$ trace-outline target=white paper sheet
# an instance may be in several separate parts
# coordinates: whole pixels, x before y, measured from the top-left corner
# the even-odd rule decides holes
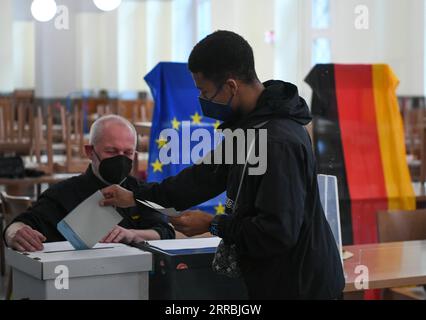
[[[180,212],[173,208],[165,208],[156,203],[145,200],[142,200],[136,199],[138,202],[150,208],[155,210],[164,215],[171,217],[178,217],[182,215],[183,213],[184,212]]]
[[[112,207],[102,207],[98,204],[104,197],[100,191],[98,191],[82,202],[63,219],[58,225],[58,229],[63,235],[75,248],[82,249],[92,248],[97,243],[122,220],[122,216]]]
[[[148,245],[164,250],[173,250],[192,249],[213,248],[217,247],[221,239],[217,237],[213,237],[209,238],[196,238],[186,239],[166,240],[162,240],[148,241]]]

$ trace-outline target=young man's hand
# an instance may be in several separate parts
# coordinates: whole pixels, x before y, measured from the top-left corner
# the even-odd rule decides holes
[[[137,205],[136,204],[134,198],[133,192],[130,191],[118,185],[112,185],[101,190],[102,193],[105,199],[101,200],[100,205],[103,206],[113,206],[123,208],[133,207]]]
[[[119,226],[116,226],[113,230],[108,233],[100,242],[103,243],[123,243],[128,244],[132,243],[135,237],[135,234],[133,230],[126,229]]]
[[[198,235],[205,233],[209,231],[210,224],[214,217],[213,215],[203,212],[199,210],[195,210],[191,211],[186,211],[182,216],[178,217],[170,217],[169,219],[170,223],[174,226],[177,231],[181,232],[187,236],[190,237]]]
[[[18,251],[25,252],[32,252],[39,251],[43,250],[43,242],[46,241],[46,237],[39,232],[33,229],[29,226],[25,224],[18,222],[19,223],[14,223],[10,226],[8,228],[6,232],[6,242],[9,247]]]

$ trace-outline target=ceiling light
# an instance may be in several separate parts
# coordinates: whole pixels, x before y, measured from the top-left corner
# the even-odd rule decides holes
[[[97,8],[104,11],[111,11],[117,9],[121,4],[122,0],[93,0],[93,1]]]

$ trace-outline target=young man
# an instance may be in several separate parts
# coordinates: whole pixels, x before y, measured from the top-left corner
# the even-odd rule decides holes
[[[245,175],[237,203],[236,212],[232,214],[240,183],[244,164],[198,164],[184,170],[175,177],[171,177],[158,184],[144,185],[133,194],[117,186],[112,186],[103,190],[105,198],[103,205],[134,206],[134,198],[146,199],[182,210],[203,202],[227,190],[226,214],[214,216],[198,211],[188,211],[182,217],[170,219],[176,228],[190,236],[210,231],[221,238],[229,245],[235,245],[240,268],[251,299],[336,299],[341,297],[345,282],[339,252],[320,203],[315,161],[309,136],[304,127],[312,120],[306,102],[298,94],[296,86],[282,81],[269,81],[262,84],[256,75],[252,48],[242,37],[232,32],[218,31],[208,36],[194,47],[189,59],[189,67],[197,87],[200,91],[200,102],[205,116],[224,121],[220,128],[248,130],[263,124],[262,128],[267,130],[267,167],[264,175]]]
[[[120,184],[128,190],[137,190],[139,182],[134,178],[129,176],[136,147],[136,133],[134,128],[126,119],[113,115],[100,118],[92,125],[90,135],[90,144],[85,147],[88,156],[92,162],[84,174],[67,180],[53,186],[43,193],[35,204],[25,212],[18,216],[6,229],[4,234],[7,245],[19,251],[35,251],[43,249],[42,242],[65,241],[63,237],[57,230],[57,223],[61,220],[80,203],[98,190],[112,184]],[[102,239],[103,242],[121,242],[128,243],[146,240],[153,240],[174,238],[174,231],[160,214],[144,206],[134,206],[125,209],[119,208],[118,212],[122,215],[123,219],[121,223]]]

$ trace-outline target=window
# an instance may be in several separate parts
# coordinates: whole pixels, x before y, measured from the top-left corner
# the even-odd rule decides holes
[[[330,63],[331,61],[331,50],[330,39],[328,38],[323,37],[321,38],[317,38],[313,40],[312,53],[312,64],[314,65],[319,64]]]
[[[312,0],[312,28],[315,29],[326,29],[330,27],[330,4],[329,0]]]
[[[211,0],[198,0],[197,3],[197,41],[201,40],[209,34],[211,33]]]
[[[330,37],[331,27],[331,17],[330,0],[312,0],[312,11],[311,23],[312,29],[312,58],[312,65],[323,63],[330,63],[332,59],[331,50],[331,42]]]

